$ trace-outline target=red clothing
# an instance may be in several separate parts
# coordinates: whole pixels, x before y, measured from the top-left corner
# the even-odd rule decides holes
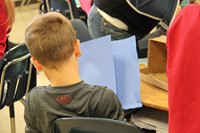
[[[0,60],[4,54],[4,50],[6,49],[6,42],[7,38],[8,26],[7,15],[7,11],[5,5],[4,0],[0,0]]]
[[[84,10],[87,14],[88,15],[92,4],[92,0],[79,0],[81,8],[83,9],[81,10]]]
[[[167,49],[168,53],[167,66],[168,86],[169,106],[169,133],[200,133],[200,23],[200,5],[196,4],[191,4],[182,9],[173,22],[168,31],[167,38]]]

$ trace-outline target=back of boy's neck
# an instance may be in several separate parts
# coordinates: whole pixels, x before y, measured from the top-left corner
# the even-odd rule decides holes
[[[56,75],[51,75],[53,76],[49,78],[50,82],[51,82],[51,86],[66,86],[71,85],[77,83],[81,81],[79,74],[77,74],[73,73],[75,74],[65,73],[61,75],[54,74]]]
[[[75,80],[65,80],[61,81],[61,80],[56,81],[52,81],[50,85],[53,87],[57,87],[61,86],[59,87],[63,86],[67,86],[75,84],[81,81],[82,80],[79,79]]]
[[[53,86],[66,86],[71,85],[77,83],[81,81],[79,72],[78,67],[74,67],[74,66],[71,68],[67,67],[63,69],[61,68],[58,70],[47,70],[45,71],[44,69],[44,72],[50,81],[52,87]]]

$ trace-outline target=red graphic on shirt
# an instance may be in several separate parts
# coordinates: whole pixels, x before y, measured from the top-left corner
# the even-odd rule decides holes
[[[72,101],[72,97],[71,96],[63,95],[62,96],[58,96],[56,99],[56,101],[60,104],[67,104],[71,102]]]

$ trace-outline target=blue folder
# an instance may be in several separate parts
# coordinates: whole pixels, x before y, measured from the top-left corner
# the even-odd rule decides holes
[[[116,82],[116,93],[124,109],[127,109],[141,107],[142,105],[140,95],[140,81],[139,66],[137,53],[136,48],[136,41],[134,36],[129,38],[112,42],[112,46],[114,61],[115,70]]]
[[[81,47],[82,55],[79,59],[79,67],[81,78],[87,83],[95,85],[107,86],[107,87],[115,92],[123,106],[123,109],[131,109],[141,107],[142,105],[140,97],[140,83],[139,70],[138,59],[136,49],[136,42],[134,36],[126,39],[115,41],[111,41],[111,36],[106,36],[100,38],[85,42],[81,43]]]
[[[82,79],[87,83],[91,84],[96,85],[106,86],[111,89],[116,93],[116,83],[115,76],[114,61],[113,57],[111,41],[110,36],[105,36],[107,37],[104,37],[81,43],[81,47],[82,55],[79,59],[79,68],[81,79]]]

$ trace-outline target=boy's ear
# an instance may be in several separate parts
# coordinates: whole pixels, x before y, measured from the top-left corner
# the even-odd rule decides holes
[[[37,59],[33,57],[30,58],[32,64],[33,64],[37,71],[40,72],[43,70],[43,66],[39,63]]]
[[[81,55],[80,43],[81,42],[77,39],[74,45],[74,49],[76,57],[80,57]]]

